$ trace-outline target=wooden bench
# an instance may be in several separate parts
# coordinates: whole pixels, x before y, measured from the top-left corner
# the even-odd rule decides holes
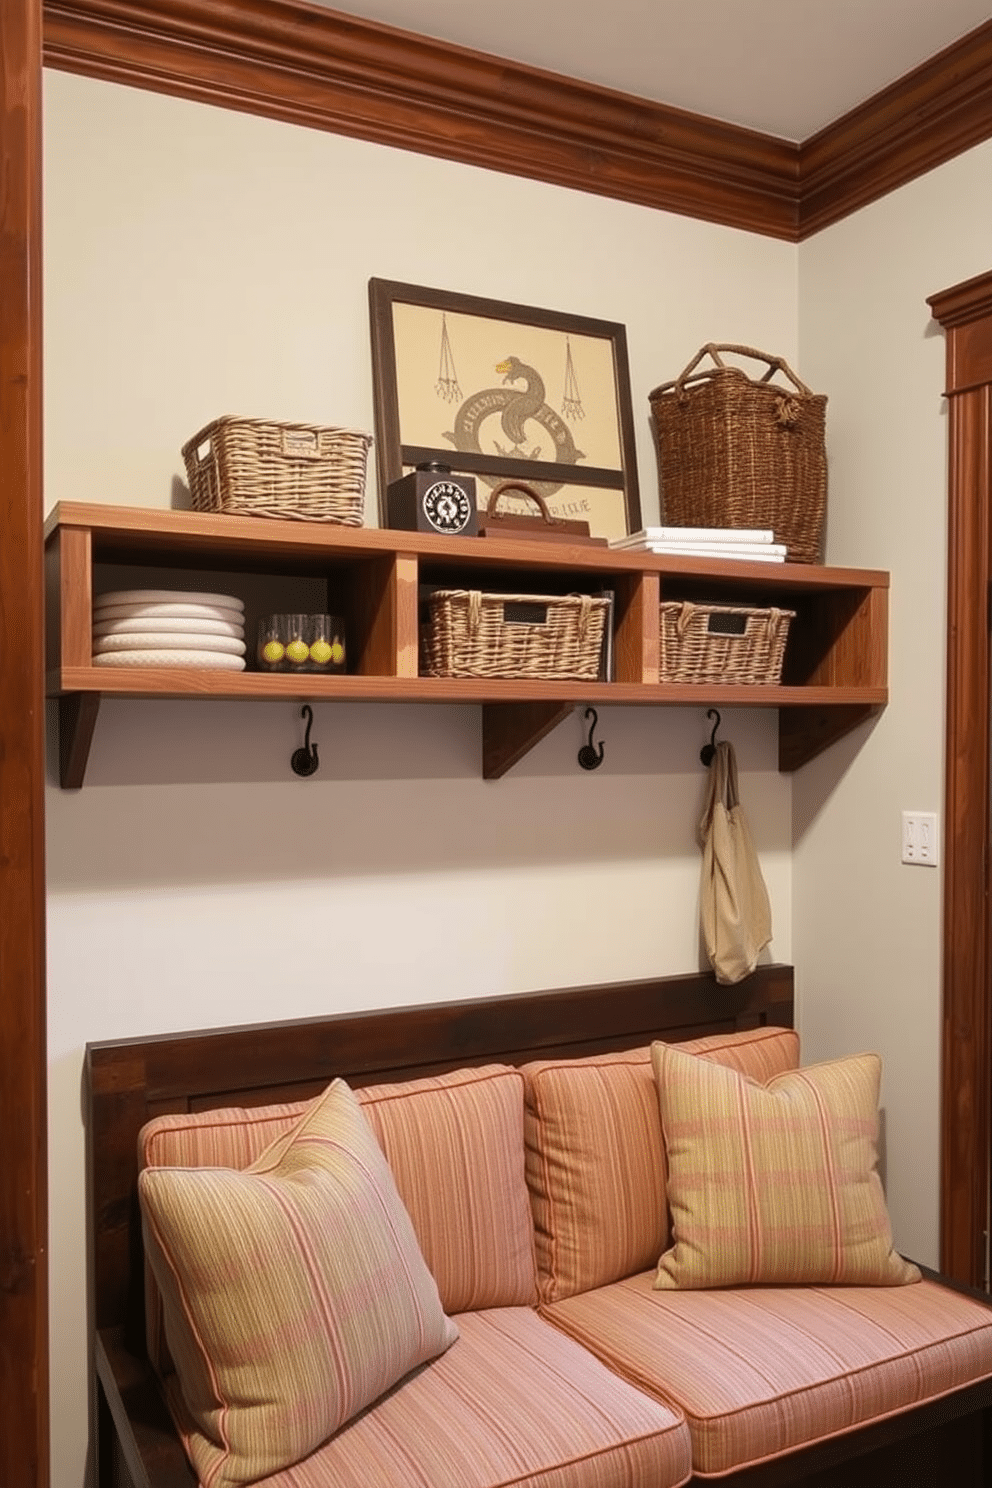
[[[144,1339],[144,1267],[137,1195],[137,1137],[143,1124],[156,1115],[229,1106],[249,1107],[309,1098],[338,1075],[357,1087],[494,1061],[519,1064],[538,1058],[569,1057],[760,1026],[793,1024],[793,976],[791,967],[770,965],[734,987],[719,987],[709,975],[688,975],[163,1036],[89,1044],[86,1054],[90,1294],[95,1327],[93,1407],[98,1488],[195,1488],[196,1482],[146,1359]],[[727,1484],[764,1488],[793,1483],[850,1488],[921,1484],[981,1488],[991,1459],[992,1383],[982,1383],[922,1408],[721,1480]]]

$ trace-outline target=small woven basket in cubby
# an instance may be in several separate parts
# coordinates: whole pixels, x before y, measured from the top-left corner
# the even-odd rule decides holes
[[[535,678],[546,680],[593,680],[598,678],[609,599],[585,595],[554,596],[486,593],[479,591],[437,590],[427,598],[428,622],[421,632],[421,669],[423,674],[440,677]]]
[[[794,611],[772,608],[758,608],[675,601],[660,604],[660,641],[659,682],[774,684],[780,682],[786,642]]]
[[[206,426],[182,446],[194,511],[363,526],[367,455],[373,439],[367,433],[345,428],[224,416]]]

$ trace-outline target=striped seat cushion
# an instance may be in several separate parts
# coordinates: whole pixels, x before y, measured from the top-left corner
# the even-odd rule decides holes
[[[523,1082],[520,1072],[508,1066],[491,1065],[408,1082],[370,1087],[355,1092],[391,1166],[401,1198],[410,1215],[423,1254],[436,1281],[444,1309],[448,1314],[474,1308],[533,1303],[536,1299],[533,1229],[524,1167]],[[274,1139],[290,1129],[312,1103],[303,1102],[250,1109],[226,1109],[159,1117],[144,1126],[139,1143],[140,1166],[247,1168]],[[148,1354],[162,1376],[171,1368],[161,1326],[161,1307],[154,1278],[146,1274],[146,1316]]]
[[[168,1346],[175,1365],[173,1401],[181,1399],[187,1451],[202,1482],[213,1488],[235,1488],[297,1463],[412,1370],[446,1350],[458,1335],[456,1325],[446,1317],[383,1153],[350,1089],[336,1080],[291,1129],[244,1171],[227,1168],[147,1168],[138,1176],[145,1246],[162,1297]]]
[[[333,1439],[295,1467],[266,1478],[257,1488],[478,1488],[672,1488],[689,1480],[690,1444],[688,1429],[679,1413],[636,1390],[528,1308],[503,1308],[458,1316],[459,1337],[449,1350],[347,1425]]]
[[[911,1287],[787,1287],[675,1292],[654,1289],[652,1270],[599,1291],[569,1298],[544,1309],[544,1314],[639,1387],[683,1409],[692,1434],[694,1471],[701,1476],[715,1476],[774,1457],[938,1398],[968,1384],[992,1377],[992,1308],[927,1279]]]
[[[707,1288],[748,1284],[821,1283],[851,1285],[895,1285],[919,1281],[920,1271],[897,1254],[876,1162],[881,1060],[876,1054],[865,1054],[789,1071],[765,1083],[686,1054],[672,1045],[655,1044],[653,1052],[668,1169],[668,1197],[672,1215],[673,1243],[660,1257],[655,1285],[660,1288]]]
[[[535,1061],[523,1067],[526,1091],[527,1180],[531,1191],[541,1297],[550,1302],[629,1276],[656,1262],[669,1237],[661,1122],[649,1046],[585,1059]],[[705,1037],[678,1047],[764,1080],[798,1065],[799,1041],[794,1031],[774,1027]]]

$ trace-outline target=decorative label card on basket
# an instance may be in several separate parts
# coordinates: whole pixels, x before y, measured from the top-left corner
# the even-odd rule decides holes
[[[655,422],[664,521],[672,526],[772,529],[776,542],[786,544],[789,562],[821,563],[827,487],[825,436],[826,396],[814,394],[782,359],[743,345],[709,343],[702,348],[678,377],[655,388],[648,396]],[[724,360],[725,353],[763,362],[766,370],[758,377]],[[714,365],[698,366],[707,355]],[[788,382],[772,381],[778,374]]]

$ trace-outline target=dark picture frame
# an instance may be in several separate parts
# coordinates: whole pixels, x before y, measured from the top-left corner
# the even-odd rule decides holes
[[[589,521],[591,536],[622,537],[641,528],[641,517],[625,327],[618,323],[372,277],[369,292],[380,522],[385,525],[385,488],[420,464],[437,461],[456,472],[475,476],[479,510],[485,510],[493,487],[505,480],[523,481],[538,490],[555,516]],[[509,495],[499,510],[535,508]]]

